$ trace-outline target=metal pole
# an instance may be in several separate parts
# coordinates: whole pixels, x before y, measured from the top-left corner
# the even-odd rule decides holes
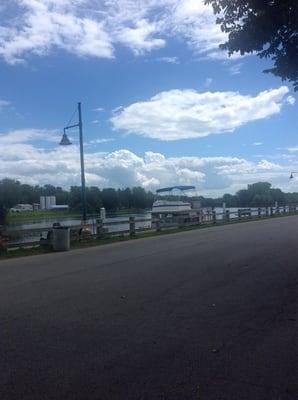
[[[81,172],[81,179],[82,199],[82,218],[85,223],[86,220],[86,196],[85,181],[84,162],[83,141],[83,134],[82,121],[81,108],[81,104],[79,101],[78,106],[79,124],[80,144],[80,152]]]

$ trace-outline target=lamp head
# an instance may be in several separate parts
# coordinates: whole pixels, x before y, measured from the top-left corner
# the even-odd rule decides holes
[[[292,171],[289,179],[293,179],[294,177]]]
[[[72,144],[67,135],[65,132],[65,130],[62,137],[62,138],[60,142],[60,146],[61,145],[65,146],[70,145]]]

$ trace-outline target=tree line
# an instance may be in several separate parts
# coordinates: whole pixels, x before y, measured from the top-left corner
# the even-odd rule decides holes
[[[69,191],[57,186],[47,184],[43,186],[34,186],[27,184],[23,184],[16,180],[6,179],[0,180],[0,207],[8,209],[17,204],[30,204],[39,203],[41,196],[56,196],[56,204],[68,204],[71,211],[79,211],[81,208],[81,186],[71,186]],[[151,208],[153,202],[155,197],[153,193],[149,191],[145,191],[142,187],[137,187],[121,189],[108,188],[100,189],[95,186],[86,187],[86,195],[87,209],[88,213],[98,213],[101,207],[105,207],[109,211],[113,211],[125,209],[142,209]]]
[[[8,209],[19,203],[24,203],[28,204],[39,203],[40,196],[56,196],[57,204],[68,204],[71,211],[79,211],[81,208],[81,186],[72,186],[69,191],[62,188],[47,184],[43,186],[34,186],[27,184],[23,184],[16,180],[8,179],[4,179],[0,181],[0,207]],[[188,199],[184,196],[180,197],[176,196],[158,196],[147,190],[141,187],[137,187],[121,189],[108,188],[100,189],[94,186],[86,187],[86,191],[87,213],[98,213],[101,207],[105,207],[107,211],[150,209],[155,199],[159,198],[166,199]],[[221,197],[215,198],[207,198],[202,196],[192,197],[192,198],[200,201],[202,207],[221,207],[224,201],[227,207],[257,207],[274,206],[276,201],[280,206],[292,204],[298,204],[298,193],[284,193],[281,189],[273,188],[271,184],[267,182],[258,182],[247,186],[247,189],[240,190],[235,194],[225,194]]]

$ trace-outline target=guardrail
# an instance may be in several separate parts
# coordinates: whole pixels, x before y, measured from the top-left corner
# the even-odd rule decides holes
[[[255,219],[267,218],[282,215],[289,215],[298,213],[298,206],[286,206],[284,207],[266,207],[239,209],[236,211],[227,210],[222,212],[217,212],[214,210],[204,211],[198,210],[195,215],[190,216],[182,215],[173,217],[169,217],[167,213],[161,213],[158,217],[150,218],[138,218],[132,216],[125,220],[111,221],[106,221],[99,218],[95,219],[93,223],[74,225],[70,226],[70,237],[71,241],[81,241],[92,238],[99,239],[104,239],[115,236],[128,236],[133,237],[139,233],[150,232],[160,232],[166,229],[174,229],[199,225],[210,225],[236,222]],[[2,236],[0,236],[0,250],[4,248],[8,249],[24,247],[30,247],[42,244],[47,245],[51,244],[42,236],[47,235],[54,228],[50,226],[18,230],[3,230]],[[118,225],[122,225],[122,229],[109,231],[109,226],[114,228]]]

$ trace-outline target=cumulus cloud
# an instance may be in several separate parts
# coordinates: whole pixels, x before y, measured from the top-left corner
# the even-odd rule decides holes
[[[114,128],[151,138],[167,141],[202,137],[218,133],[232,132],[237,128],[251,121],[262,119],[280,112],[282,106],[285,102],[285,95],[290,91],[286,86],[261,92],[255,96],[243,95],[237,92],[197,92],[193,90],[172,90],[160,93],[146,101],[138,102],[116,110],[111,120]]]
[[[86,182],[88,186],[95,185],[101,187],[129,187],[138,185],[151,190],[176,184],[185,184],[196,185],[197,193],[207,196],[217,196],[229,192],[235,192],[247,184],[262,180],[271,182],[277,186],[287,188],[289,171],[298,169],[297,159],[290,160],[292,164],[282,165],[268,161],[264,158],[260,161],[254,162],[238,157],[167,157],[163,154],[149,151],[142,155],[138,155],[127,149],[121,149],[110,152],[92,152],[90,147],[85,146],[85,160]],[[33,137],[39,140],[48,136],[45,131],[29,130],[26,134],[19,131],[0,134],[0,179],[6,178],[17,179],[25,183],[42,185],[47,183],[68,188],[72,185],[80,185],[80,166],[79,147],[75,145],[64,147],[58,146],[46,147],[38,146],[32,142]]]
[[[227,53],[218,49],[218,45],[226,40],[226,36],[215,22],[212,7],[204,4],[204,0],[72,0],[12,0],[0,8],[0,12],[4,16],[0,29],[0,54],[8,63],[13,64],[23,62],[31,54],[42,56],[46,55],[56,49],[61,49],[81,57],[88,57],[111,58],[115,57],[115,47],[120,44],[130,48],[137,56],[145,53],[165,46],[169,37],[178,37],[186,42],[193,51],[203,57],[216,59],[221,58],[227,58]],[[14,11],[5,14],[6,8]]]
[[[90,56],[110,58],[113,57],[113,47],[108,34],[105,30],[103,22],[95,20],[82,15],[78,15],[78,10],[86,2],[82,0],[73,1],[69,0],[58,1],[52,0],[15,0],[15,6],[19,10],[18,17],[8,22],[6,26],[0,31],[0,53],[8,63],[14,64],[22,62],[26,54],[31,53],[39,55],[43,55],[47,54],[54,48],[60,48],[69,52],[74,53],[80,56]]]
[[[155,23],[150,23],[144,19],[141,20],[136,22],[134,27],[124,27],[120,28],[117,34],[118,40],[121,43],[125,44],[133,50],[136,55],[140,55],[147,51],[165,46],[165,39],[155,38],[152,36],[159,31]]]
[[[38,140],[44,140],[50,142],[56,142],[59,138],[57,130],[35,129],[20,129],[18,130],[13,130],[6,133],[0,133],[0,145],[3,146],[13,144],[21,144]]]

